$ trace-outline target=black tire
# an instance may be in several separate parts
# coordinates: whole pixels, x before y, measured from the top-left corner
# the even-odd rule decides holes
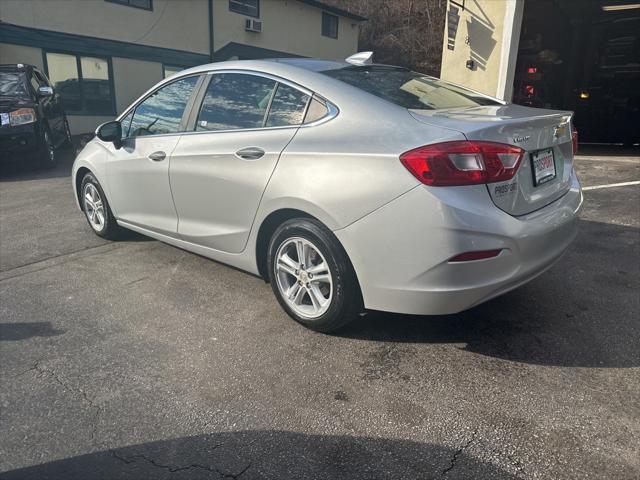
[[[109,205],[105,194],[99,183],[92,173],[86,173],[82,180],[80,188],[79,197],[85,217],[90,227],[96,235],[111,240],[115,240],[121,237],[124,229],[118,225]],[[91,220],[87,203],[86,195],[89,183],[96,189],[102,203],[102,208],[104,221],[102,227],[98,228]]]
[[[57,164],[57,157],[55,148],[49,127],[45,126],[42,129],[40,150],[38,153],[38,164],[43,168],[49,169],[54,168]]]
[[[296,321],[308,328],[317,331],[326,333],[335,331],[343,327],[356,318],[363,309],[363,304],[359,286],[355,272],[342,246],[332,232],[315,219],[306,218],[290,219],[278,227],[273,234],[268,247],[268,267],[269,279],[274,293],[282,308]],[[326,261],[332,278],[332,286],[333,290],[328,308],[322,315],[312,319],[306,318],[300,315],[290,307],[280,290],[277,280],[276,263],[276,255],[281,246],[295,237],[300,237],[312,243],[319,251]]]

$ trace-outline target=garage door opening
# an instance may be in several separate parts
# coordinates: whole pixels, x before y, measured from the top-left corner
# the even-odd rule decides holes
[[[525,2],[514,84],[514,103],[546,108],[573,110],[581,142],[631,145],[640,143],[640,4],[629,1],[538,0]]]

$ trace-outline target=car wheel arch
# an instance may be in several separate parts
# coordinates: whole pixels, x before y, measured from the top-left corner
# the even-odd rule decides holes
[[[262,220],[256,237],[255,256],[259,275],[267,282],[269,277],[268,272],[267,262],[269,242],[273,234],[282,223],[295,218],[304,218],[314,220],[331,232],[332,231],[323,221],[312,215],[302,210],[290,208],[282,208],[271,212]],[[351,267],[355,273],[349,254],[344,246],[336,237],[336,240],[345,253]]]
[[[84,211],[83,203],[81,197],[81,186],[83,178],[89,173],[95,175],[89,168],[82,166],[77,170],[74,181],[76,193],[77,198],[80,209]]]

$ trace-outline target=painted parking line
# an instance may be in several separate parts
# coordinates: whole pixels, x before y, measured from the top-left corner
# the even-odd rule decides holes
[[[632,181],[628,182],[625,182],[609,184],[592,186],[583,187],[582,190],[584,191],[600,189],[619,187],[634,185],[640,185],[640,181]]]

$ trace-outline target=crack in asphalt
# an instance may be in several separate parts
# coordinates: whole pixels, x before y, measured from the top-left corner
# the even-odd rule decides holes
[[[227,478],[235,480],[239,479],[252,465],[251,461],[239,472],[235,474],[224,472],[214,467],[209,466],[196,463],[181,466],[164,464],[157,461],[142,454],[138,454],[129,456],[125,456],[119,455],[113,448],[110,452],[114,458],[128,465],[134,463],[139,459],[144,461],[154,467],[164,469],[172,473],[193,469],[197,469],[207,471],[216,474],[221,478]],[[223,445],[215,445],[214,449]]]
[[[35,361],[31,368],[14,375],[14,378],[19,377],[29,372],[36,371],[42,376],[47,376],[51,378],[66,390],[81,398],[83,402],[87,404],[90,408],[95,409],[95,411],[91,425],[91,440],[93,444],[97,435],[97,428],[98,418],[101,412],[101,408],[87,395],[85,391],[80,388],[74,386],[65,380],[52,369],[45,368],[41,365],[42,359]]]
[[[470,439],[463,445],[455,451],[450,461],[450,465],[442,471],[442,477],[445,477],[450,471],[454,469],[457,463],[459,456],[470,446],[474,443],[477,437],[478,431],[477,429],[473,431]]]

